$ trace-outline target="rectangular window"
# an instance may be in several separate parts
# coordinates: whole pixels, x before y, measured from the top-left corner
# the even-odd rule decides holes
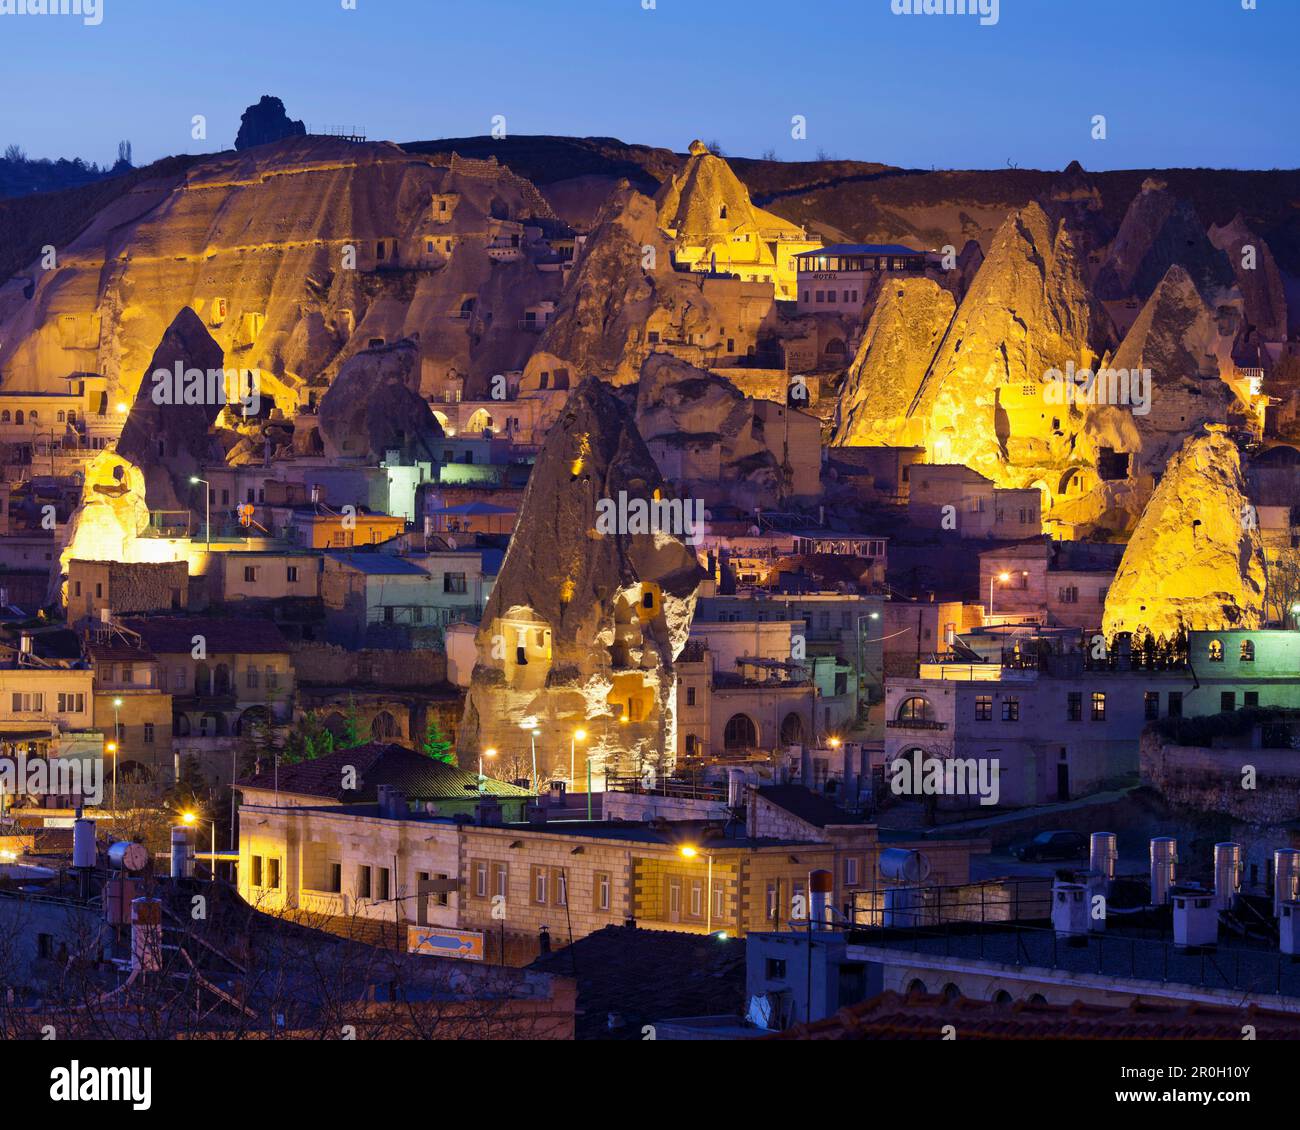
[[[1082,718],[1082,692],[1069,692],[1067,698],[1067,721],[1080,721]]]
[[[981,721],[987,721],[992,719],[992,708],[993,700],[991,695],[977,695],[975,702],[975,719]]]
[[[267,859],[268,869],[268,877],[267,886],[271,889],[276,890],[280,889],[280,866],[281,862],[278,857],[271,857]]]
[[[155,727],[154,723],[143,723],[143,740],[145,744],[154,744],[155,740]]]
[[[1003,721],[1019,722],[1020,714],[1020,706],[1018,696],[1007,696],[1002,703],[1002,717]]]
[[[720,884],[715,884],[713,891],[713,918],[716,920],[721,920],[725,918],[726,907],[725,888]]]
[[[687,691],[686,705],[693,708],[696,704],[696,687],[689,687]]]
[[[263,884],[263,858],[257,855],[251,856],[251,867],[250,886],[260,888]]]
[[[1093,692],[1091,696],[1091,719],[1094,721],[1104,721],[1106,709],[1106,695],[1102,692]]]
[[[296,566],[287,566],[287,582],[292,583],[298,582],[299,578],[299,568]]]
[[[768,921],[777,921],[779,912],[780,900],[779,883],[771,880],[766,887],[766,916]]]
[[[1147,691],[1144,695],[1144,717],[1148,720],[1154,720],[1159,718],[1159,701],[1160,697],[1159,692]]]
[[[844,881],[846,886],[856,886],[858,882],[858,877],[859,861],[857,857],[847,857],[844,862]]]
[[[547,905],[548,897],[548,873],[545,867],[533,866],[532,871],[532,900],[535,905]]]
[[[1258,707],[1259,703],[1259,696],[1258,692],[1248,691],[1243,694],[1244,701],[1243,704],[1246,707]]]
[[[567,877],[563,869],[553,868],[551,874],[551,888],[554,893],[554,905],[562,907],[567,905]]]
[[[244,581],[247,583],[254,583],[257,579],[257,568],[252,566],[245,566],[243,571],[244,573]]]
[[[493,894],[503,899],[508,896],[508,865],[503,863],[493,863]]]
[[[768,981],[781,981],[785,980],[787,973],[786,961],[783,959],[767,958],[765,961],[765,976]]]
[[[608,911],[611,906],[611,877],[609,873],[599,871],[595,876],[595,908],[602,911]]]
[[[690,912],[691,916],[699,918],[704,916],[704,887],[703,880],[691,880],[690,897]]]
[[[359,865],[357,873],[356,897],[368,899],[371,897],[372,887],[372,875],[371,868],[366,865]]]
[[[463,594],[467,591],[466,580],[466,573],[445,573],[443,577],[444,593],[453,594]]]
[[[389,893],[390,871],[388,868],[376,868],[377,884],[377,892],[376,897],[380,900],[386,900],[390,897]]]
[[[326,875],[326,891],[332,893],[341,893],[342,887],[342,867],[340,862],[331,862],[327,864]]]
[[[475,861],[474,866],[474,895],[478,898],[486,898],[488,894],[488,864],[484,861]]]
[[[1230,712],[1235,710],[1235,692],[1231,691],[1221,692],[1221,701],[1220,710],[1223,712]]]

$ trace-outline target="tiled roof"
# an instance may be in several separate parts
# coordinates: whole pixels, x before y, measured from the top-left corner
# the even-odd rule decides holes
[[[191,653],[195,636],[203,636],[208,654],[232,653],[240,654],[289,653],[289,645],[277,626],[270,620],[247,618],[165,617],[123,619],[124,626],[142,637],[146,646],[156,654]]]
[[[1300,1039],[1300,1016],[1251,1006],[1242,1008],[1196,1004],[1134,1003],[1128,1006],[1076,1003],[1065,1005],[1020,1001],[997,1003],[959,997],[949,1001],[940,995],[915,992],[905,996],[889,991],[867,1001],[840,1009],[833,1017],[792,1028],[768,1038],[796,1040],[940,1039],[944,1025],[953,1025],[958,1039],[1004,1040],[1145,1039],[1242,1040],[1244,1025],[1254,1025],[1258,1039]]]
[[[671,1018],[734,1013],[739,1020],[745,985],[745,941],[733,938],[723,940],[709,935],[608,925],[564,948],[535,960],[528,968],[552,974],[577,977],[579,1010],[575,1034],[577,1039],[642,1040],[642,1026]],[[562,937],[562,922],[552,926],[551,937],[556,944]]]
[[[326,555],[341,566],[353,569],[367,575],[398,576],[429,576],[428,572],[418,564],[405,558],[385,553],[363,552],[331,552]]]
[[[841,808],[821,795],[801,785],[775,785],[758,788],[758,794],[760,798],[769,802],[809,824],[817,827],[861,823],[861,818]]]
[[[402,789],[412,801],[465,799],[478,792],[478,776],[403,746],[383,743],[369,743],[335,752],[310,761],[293,764],[280,763],[277,776],[274,767],[266,767],[259,773],[236,782],[238,786],[298,794],[347,803],[375,801],[379,785],[392,785]],[[483,785],[484,794],[502,797],[521,797],[529,795],[528,790],[487,777]],[[342,789],[344,769],[349,766],[354,769],[358,786],[355,790]]]

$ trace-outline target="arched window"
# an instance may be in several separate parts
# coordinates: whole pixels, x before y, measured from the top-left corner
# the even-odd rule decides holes
[[[803,740],[803,721],[799,713],[791,712],[784,717],[781,726],[781,745],[787,745],[801,744]]]
[[[9,410],[3,410],[0,414],[0,423],[4,423],[6,424],[11,422],[11,414]]]
[[[942,990],[942,995],[945,1001],[951,1002],[961,997],[961,992],[959,988],[955,983],[950,982],[945,984]]]
[[[1247,639],[1242,641],[1240,645],[1240,662],[1253,662],[1255,658],[1255,648],[1252,640]]]
[[[18,425],[23,425],[25,421],[23,410],[16,410],[15,423]]]
[[[927,987],[923,981],[918,978],[912,980],[908,985],[907,993],[921,993],[923,994],[927,992]]]
[[[1224,651],[1222,642],[1217,639],[1209,641],[1207,652],[1207,657],[1210,662],[1222,662],[1224,658]]]
[[[74,425],[77,421],[77,414],[75,410],[69,410],[67,413],[67,422]]]
[[[727,722],[724,732],[724,744],[727,749],[740,749],[753,748],[757,746],[757,735],[753,721],[747,716],[743,714],[736,714]]]
[[[33,424],[38,423],[38,414],[37,410],[31,410],[29,413],[29,422]]]
[[[59,410],[56,415],[56,422],[62,423],[66,421],[66,415],[63,410]]]
[[[934,721],[934,712],[932,704],[923,696],[914,696],[906,699],[899,706],[896,717],[897,722],[908,724],[929,723]]]
[[[382,711],[372,720],[371,735],[375,740],[390,739],[398,736],[398,728],[395,720],[389,712]]]
[[[1009,992],[1005,990],[998,990],[991,999],[995,1003],[1003,1004],[1004,1003],[1011,1003],[1013,998]]]

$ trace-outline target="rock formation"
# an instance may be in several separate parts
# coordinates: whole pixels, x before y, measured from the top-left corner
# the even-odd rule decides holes
[[[1154,635],[1172,637],[1179,629],[1254,628],[1260,626],[1265,584],[1263,546],[1247,494],[1237,447],[1220,426],[1210,425],[1204,435],[1189,438],[1171,460],[1130,541],[1106,598],[1102,630],[1108,635],[1145,629]]]
[[[419,349],[409,341],[362,350],[346,361],[318,406],[319,427],[325,455],[331,458],[361,458],[373,463],[383,462],[392,450],[400,451],[404,461],[439,461],[442,452],[432,446],[445,435],[426,400],[420,394]]]
[[[67,246],[60,246],[55,270],[33,264],[22,278],[0,286],[0,368],[6,388],[63,392],[70,372],[94,372],[107,376],[110,401],[132,400],[151,353],[179,305],[192,307],[234,366],[259,370],[282,411],[293,412],[299,390],[317,378],[331,379],[347,357],[375,343],[419,338],[424,391],[441,397],[448,381],[467,398],[485,395],[492,375],[521,370],[538,337],[520,325],[529,306],[560,298],[562,273],[541,268],[522,234],[524,219],[551,215],[536,188],[493,161],[468,161],[452,156],[414,156],[389,143],[358,143],[308,136],[207,157],[115,197]],[[487,248],[519,237],[521,247],[493,257]]]
[[[1249,228],[1243,216],[1239,212],[1228,225],[1210,227],[1209,238],[1211,243],[1226,254],[1235,276],[1236,284],[1244,299],[1247,329],[1267,342],[1284,341],[1287,335],[1287,306],[1284,282],[1273,255],[1265,241]]]
[[[636,402],[636,425],[662,472],[683,495],[702,499],[708,507],[725,502],[747,510],[777,507],[808,484],[796,484],[787,453],[778,446],[782,437],[769,434],[765,413],[792,409],[746,398],[724,379],[693,367],[667,354],[651,354],[642,367]]]
[[[728,273],[773,281],[779,298],[794,300],[797,276],[792,255],[820,246],[817,240],[808,240],[802,228],[753,205],[748,191],[726,162],[698,140],[690,143],[688,159],[682,170],[663,184],[656,196],[660,228],[671,237],[677,263],[694,269]]]
[[[922,445],[925,441],[925,419],[908,416],[928,370],[957,308],[952,294],[928,278],[893,279],[881,293],[851,365],[838,403],[833,443],[838,445],[883,446]]]
[[[1130,205],[1096,279],[1096,292],[1101,299],[1121,299],[1135,296],[1145,302],[1171,267],[1176,264],[1184,268],[1207,301],[1216,301],[1219,294],[1233,287],[1234,277],[1226,256],[1213,245],[1191,204],[1172,195],[1163,183],[1149,178]]]
[[[512,540],[476,636],[478,653],[459,737],[460,758],[468,766],[489,746],[505,754],[529,750],[530,731],[539,729],[538,756],[560,776],[568,776],[570,739],[579,728],[588,736],[578,746],[576,771],[583,773],[585,755],[593,755],[593,774],[671,769],[675,744],[675,660],[686,643],[701,570],[691,549],[661,521],[657,532],[646,531],[634,521],[609,523],[610,506],[624,516],[657,500],[669,502],[663,481],[625,405],[608,385],[592,377],[575,389],[545,442],[530,479]]]
[[[303,122],[291,120],[288,116],[282,100],[277,97],[263,95],[258,103],[247,108],[241,117],[241,124],[233,147],[238,151],[288,138],[305,136],[306,130]]]

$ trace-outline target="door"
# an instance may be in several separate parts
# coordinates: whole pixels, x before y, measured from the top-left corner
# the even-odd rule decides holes
[[[667,900],[669,922],[680,923],[682,916],[682,881],[680,877],[670,877],[668,881]]]
[[[1057,797],[1058,801],[1068,801],[1070,798],[1069,779],[1069,767],[1067,763],[1058,763],[1057,770]]]

